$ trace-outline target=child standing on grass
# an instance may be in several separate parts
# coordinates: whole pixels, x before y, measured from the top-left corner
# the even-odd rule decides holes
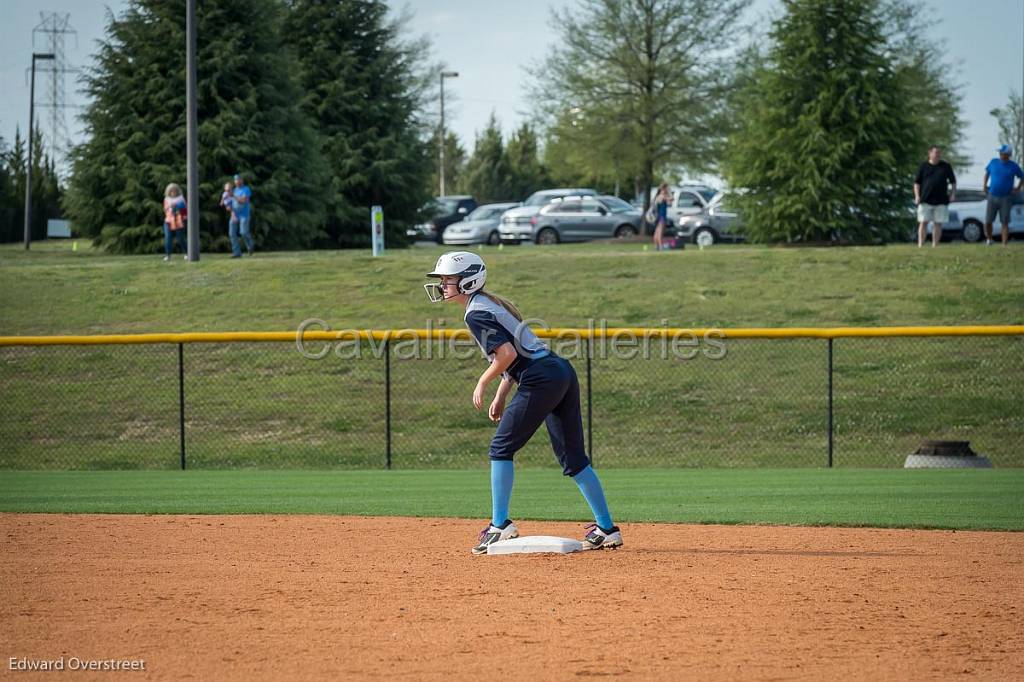
[[[441,280],[424,285],[431,302],[453,301],[465,306],[465,323],[491,364],[481,376],[473,393],[473,406],[481,410],[487,387],[500,376],[501,380],[495,396],[488,409],[488,417],[499,424],[490,446],[492,509],[491,524],[480,533],[479,543],[471,550],[475,554],[484,554],[491,543],[518,537],[518,530],[508,516],[514,477],[513,457],[530,439],[542,422],[546,423],[554,452],[563,468],[564,474],[573,478],[594,514],[595,523],[588,526],[583,545],[586,550],[623,545],[620,529],[613,524],[601,484],[585,451],[578,379],[570,363],[550,351],[522,321],[522,316],[512,303],[483,289],[486,277],[485,263],[472,252],[451,252],[442,255],[428,276]],[[519,388],[506,408],[505,402],[514,382]]]
[[[165,197],[163,201],[164,221],[165,252],[164,261],[169,263],[173,250],[173,244],[175,240],[179,241],[186,260],[187,258],[186,230],[187,206],[180,187],[177,183],[170,183],[165,190]]]

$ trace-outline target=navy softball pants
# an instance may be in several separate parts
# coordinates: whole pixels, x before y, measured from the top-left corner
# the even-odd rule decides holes
[[[523,371],[517,391],[506,407],[490,446],[489,457],[493,460],[512,460],[515,453],[527,443],[542,423],[546,423],[553,450],[566,476],[573,476],[591,464],[585,448],[580,405],[580,391],[577,376],[571,364],[563,358],[551,354],[535,361]]]

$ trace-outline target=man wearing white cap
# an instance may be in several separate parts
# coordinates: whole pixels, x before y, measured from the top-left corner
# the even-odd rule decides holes
[[[1014,194],[1019,193],[1024,185],[1024,172],[1018,164],[1011,160],[1012,150],[1011,145],[1003,144],[997,150],[999,157],[991,160],[986,168],[982,186],[987,195],[986,219],[984,227],[987,245],[992,243],[992,232],[994,220],[998,212],[1001,222],[1001,240],[1004,245],[1008,244],[1010,215]],[[1020,180],[1016,188],[1013,187],[1015,177]]]

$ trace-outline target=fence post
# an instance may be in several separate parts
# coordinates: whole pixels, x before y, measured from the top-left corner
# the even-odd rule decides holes
[[[184,382],[183,343],[178,343],[178,350],[179,400],[179,417],[180,467],[182,471],[186,469],[185,425],[185,405]]]
[[[592,435],[592,372],[591,365],[593,338],[592,335],[588,338],[587,345],[586,365],[587,385],[587,448],[592,464],[594,460],[593,442]]]
[[[390,351],[390,338],[387,338],[384,343],[385,363],[385,392],[386,414],[385,418],[386,436],[386,469],[390,470],[392,467],[392,445],[391,422],[391,374]]]
[[[834,439],[833,416],[833,338],[829,337],[827,341],[828,345],[828,387],[827,404],[828,418],[827,422],[828,456],[827,467],[833,468],[833,449]]]

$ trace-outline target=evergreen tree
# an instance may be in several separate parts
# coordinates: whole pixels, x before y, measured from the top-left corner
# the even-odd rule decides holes
[[[6,140],[0,135],[0,242],[13,241],[14,227],[16,215],[17,203],[15,185],[15,179],[10,168],[11,156],[11,151],[8,147]]]
[[[509,177],[507,185],[508,199],[522,200],[532,193],[549,184],[549,174],[540,159],[537,133],[529,123],[524,123],[511,136],[505,150],[509,172]]]
[[[477,135],[474,150],[466,165],[464,185],[466,192],[473,195],[480,204],[510,200],[513,196],[512,189],[509,185],[510,175],[508,161],[505,152],[500,125],[492,111],[485,130]]]
[[[462,193],[464,189],[464,175],[467,154],[465,149],[454,132],[448,131],[445,136],[445,178],[446,192],[453,194]],[[425,189],[426,195],[432,197],[438,194],[440,190],[440,183],[437,169],[440,163],[439,149],[437,143],[438,136],[436,132],[428,141],[426,149],[426,157],[430,160],[431,168]]]
[[[27,149],[26,151],[24,140],[20,134],[20,128],[16,126],[14,145],[8,156],[8,160],[7,164],[12,178],[13,188],[16,197],[24,197],[25,186],[24,185],[27,162]]]
[[[21,242],[24,236],[24,206],[27,156],[26,143],[20,134],[20,129],[16,128],[14,148],[9,150],[4,140],[0,137],[0,242]],[[60,215],[60,203],[63,190],[56,172],[54,161],[45,147],[41,130],[37,129],[33,132],[32,155],[32,213],[31,236],[33,240],[45,239],[47,232],[47,221]]]
[[[384,208],[385,222],[390,238],[405,241],[405,227],[415,221],[417,211],[428,199],[427,179],[437,162],[427,152],[425,123],[419,118],[426,81],[419,68],[426,46],[421,42],[407,42],[401,36],[404,21],[388,22],[386,4],[379,0],[290,0],[284,35],[301,62],[302,105],[318,124],[323,152],[329,164],[334,198],[329,211],[328,230],[332,243],[347,245],[368,243],[369,209],[374,203]]]
[[[727,147],[725,174],[731,186],[745,188],[737,197],[749,237],[761,241],[797,241],[842,239],[869,241],[902,237],[906,232],[908,193],[920,151],[914,137],[906,132],[915,129],[890,58],[878,0],[784,0],[785,13],[773,26],[767,60],[753,76],[739,101],[738,126]]]
[[[326,172],[313,127],[299,105],[299,93],[291,77],[298,66],[281,43],[282,8],[277,0],[199,0],[197,9],[198,61],[199,180],[203,249],[227,248],[222,209],[218,207],[222,183],[236,172],[242,172],[253,189],[252,229],[258,244],[265,248],[302,248],[321,238],[325,207],[332,202]],[[92,100],[83,118],[89,139],[73,151],[66,207],[76,229],[115,252],[142,253],[157,251],[162,243],[162,200],[165,186],[173,181],[186,186],[185,6],[177,0],[132,0],[122,15],[109,17],[106,37],[100,46],[96,64],[85,76],[85,88]]]

